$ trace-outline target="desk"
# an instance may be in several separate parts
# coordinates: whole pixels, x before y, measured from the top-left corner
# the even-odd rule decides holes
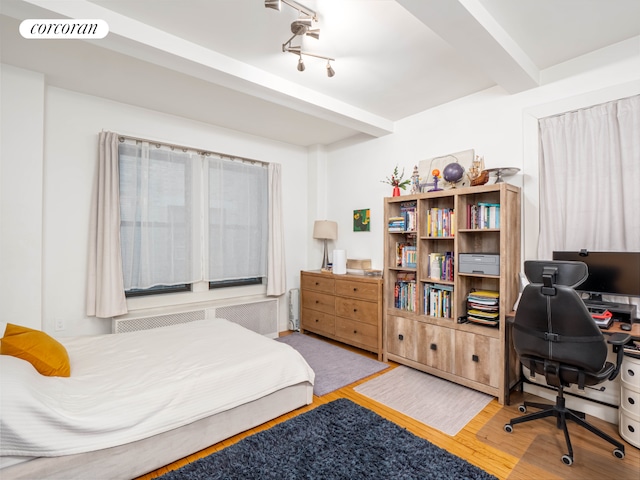
[[[632,331],[625,331],[620,328],[621,322],[614,322],[608,329],[604,329],[601,331],[605,334],[622,333],[627,333],[631,335],[633,339],[640,339],[640,322],[637,321],[632,324]]]

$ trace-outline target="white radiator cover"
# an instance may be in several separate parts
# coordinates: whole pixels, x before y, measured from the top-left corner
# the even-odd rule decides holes
[[[259,334],[272,338],[278,338],[278,307],[279,303],[277,299],[266,299],[266,300],[209,306],[204,308],[167,313],[157,313],[151,314],[147,313],[133,314],[123,318],[112,318],[112,333],[124,333],[173,325],[211,318],[223,318],[240,325]]]

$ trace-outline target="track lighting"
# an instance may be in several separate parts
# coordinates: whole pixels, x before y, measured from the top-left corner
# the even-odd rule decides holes
[[[291,23],[291,31],[294,35],[286,41],[282,46],[282,51],[292,53],[299,56],[297,68],[301,72],[305,70],[305,66],[301,55],[311,56],[327,60],[327,73],[328,77],[332,77],[336,74],[331,66],[329,61],[336,61],[333,58],[308,52],[302,51],[302,46],[294,46],[290,43],[297,37],[301,37],[308,36],[319,40],[320,32],[318,28],[311,28],[315,20],[317,23],[317,14],[312,10],[292,0],[265,0],[265,7],[280,11],[282,3],[286,4],[299,11],[299,18]]]
[[[327,73],[328,77],[333,77],[335,74],[335,72],[331,66],[329,61],[328,61],[326,66],[327,70]]]

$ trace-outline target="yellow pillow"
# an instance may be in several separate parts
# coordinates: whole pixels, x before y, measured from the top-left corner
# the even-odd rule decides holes
[[[7,323],[3,336],[0,341],[0,353],[4,355],[10,355],[27,361],[33,365],[40,374],[48,376],[70,377],[70,365],[68,353],[63,345],[45,333],[41,331]]]

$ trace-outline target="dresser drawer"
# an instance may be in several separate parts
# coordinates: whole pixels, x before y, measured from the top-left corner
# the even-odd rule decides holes
[[[301,288],[304,290],[312,290],[326,293],[333,294],[335,289],[335,282],[332,276],[302,274],[301,279]]]
[[[330,314],[335,314],[335,303],[334,296],[328,294],[320,293],[313,291],[307,290],[302,293],[302,307]]]
[[[336,336],[344,340],[348,343],[353,343],[362,345],[374,349],[376,349],[378,345],[378,327],[375,325],[350,320],[342,318],[338,318],[336,321]]]
[[[335,302],[335,312],[337,316],[344,317],[355,320],[374,325],[377,325],[378,321],[378,308],[377,303],[341,297],[336,297]]]
[[[339,279],[335,279],[335,292],[337,295],[353,297],[365,300],[377,301],[379,286],[377,282],[370,282],[354,281]]]
[[[301,322],[303,329],[313,331],[319,333],[325,333],[331,335],[335,335],[335,318],[333,315],[314,310],[303,308]]]

